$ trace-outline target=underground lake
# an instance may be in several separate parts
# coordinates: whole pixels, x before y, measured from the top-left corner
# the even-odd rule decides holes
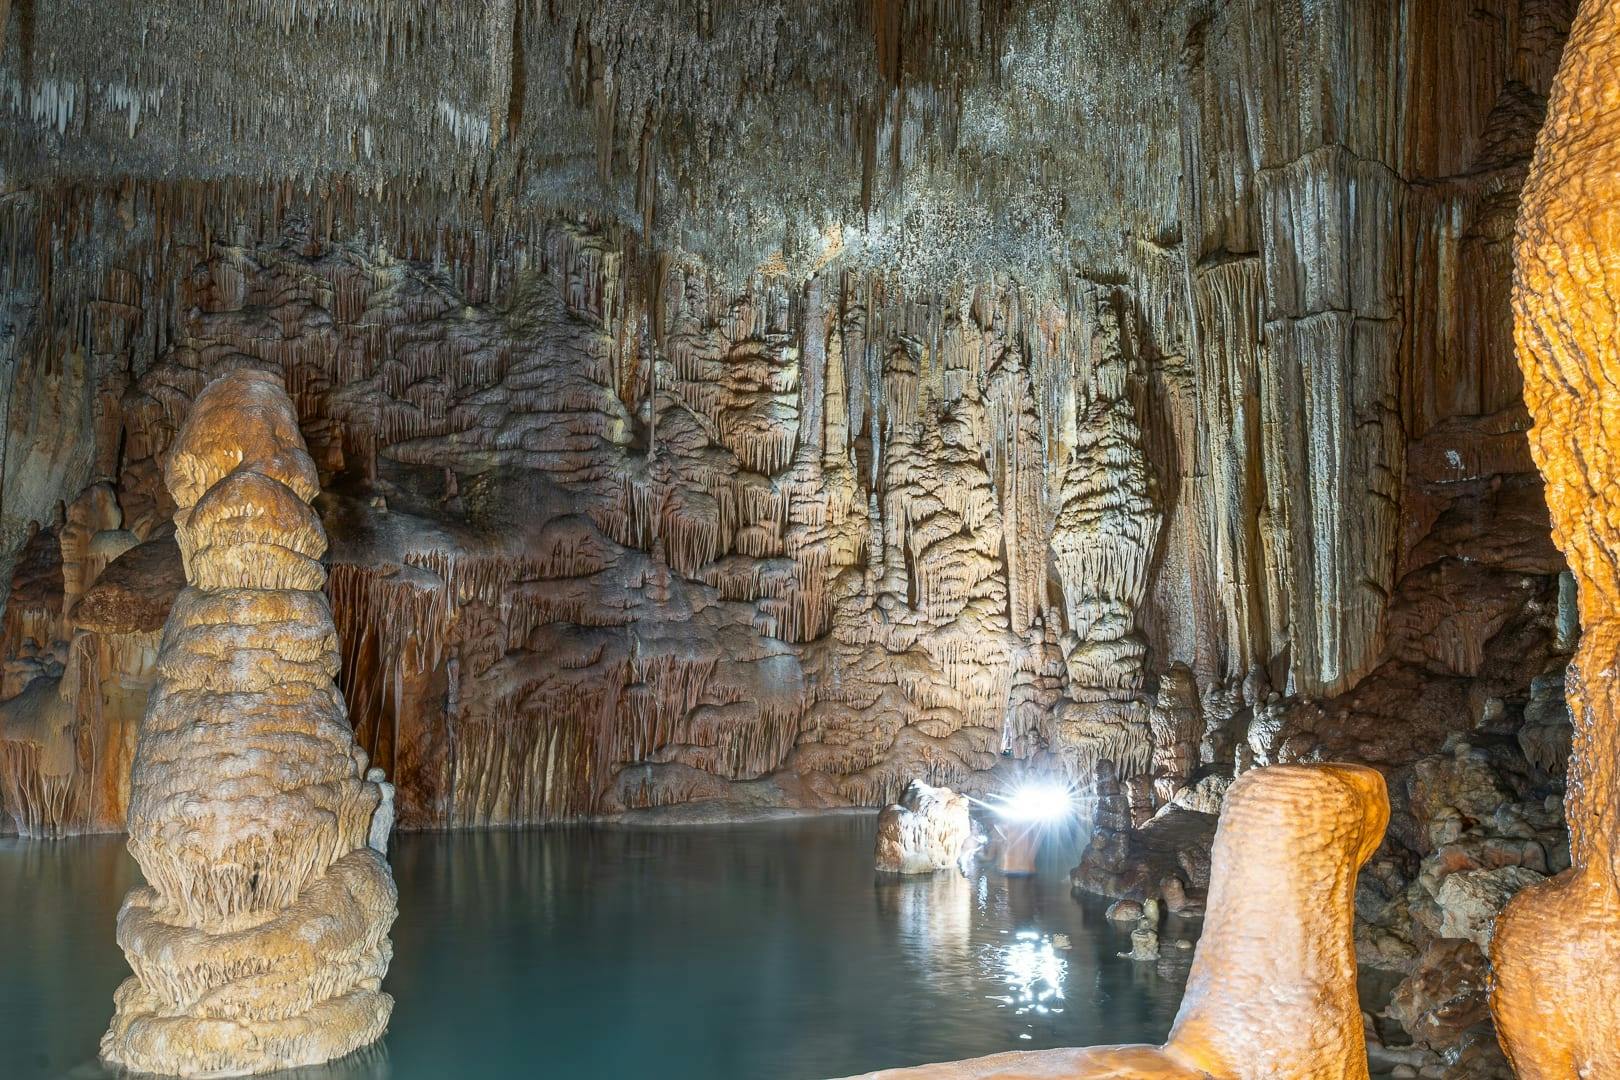
[[[390,850],[401,905],[386,988],[398,1001],[386,1037],[375,1047],[322,1068],[283,1075],[402,1080],[532,1075],[543,1059],[545,1075],[583,1080],[653,1074],[673,1080],[773,1077],[807,1080],[1007,1050],[1164,1039],[1181,996],[1190,950],[1154,965],[1122,960],[1130,932],[1105,920],[1105,901],[1070,896],[1066,872],[1079,848],[1069,841],[1048,842],[1037,877],[1012,879],[985,865],[972,875],[885,876],[871,869],[876,817],[862,814],[731,825],[590,827],[399,835]],[[108,836],[41,843],[0,838],[0,907],[11,914],[0,944],[1,1075],[17,1080],[115,1076],[96,1062],[96,1047],[111,1012],[113,990],[129,971],[111,933],[121,896],[139,880],[121,838]],[[1187,924],[1166,929],[1166,939],[1197,932]]]

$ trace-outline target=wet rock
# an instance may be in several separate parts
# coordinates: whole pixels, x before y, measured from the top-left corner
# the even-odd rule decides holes
[[[1178,877],[1170,877],[1161,882],[1160,893],[1168,913],[1187,918],[1201,918],[1205,910],[1205,897],[1201,894],[1195,895],[1189,891]]]
[[[1159,940],[1157,930],[1145,920],[1131,931],[1131,951],[1119,955],[1137,961],[1156,961],[1159,957]]]
[[[1160,884],[1168,878],[1182,876],[1182,856],[1185,852],[1190,866],[1199,867],[1207,863],[1216,825],[1215,816],[1169,806],[1138,829],[1127,832],[1098,828],[1076,867],[1071,872],[1071,884],[1075,889],[1111,898],[1147,899],[1158,894]],[[1207,882],[1207,873],[1200,875]]]
[[[1143,916],[1143,907],[1139,901],[1127,899],[1121,899],[1110,905],[1104,916],[1111,922],[1134,923],[1140,921]]]
[[[947,788],[931,786],[914,779],[900,801],[885,808],[880,815],[875,854],[875,867],[880,871],[905,874],[925,874],[957,866],[977,849],[968,798]]]

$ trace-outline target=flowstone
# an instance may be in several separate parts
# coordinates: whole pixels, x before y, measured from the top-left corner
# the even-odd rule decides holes
[[[1620,59],[1620,5],[1592,2],[1581,6],[1561,65],[1524,193],[1518,229],[1514,291],[1515,334],[1533,426],[1530,445],[1545,482],[1554,540],[1567,557],[1577,585],[1582,639],[1565,681],[1574,732],[1565,801],[1571,844],[1572,869],[1519,893],[1496,922],[1490,948],[1496,983],[1491,1004],[1503,1047],[1521,1080],[1555,1080],[1620,1075],[1620,865],[1614,813],[1620,801],[1620,571],[1620,312],[1613,297],[1620,280],[1620,104],[1614,72]]]

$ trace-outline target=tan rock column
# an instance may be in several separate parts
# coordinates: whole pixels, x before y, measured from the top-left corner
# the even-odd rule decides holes
[[[1491,949],[1496,978],[1492,1007],[1503,1046],[1522,1080],[1620,1076],[1620,865],[1616,859],[1616,815],[1620,813],[1620,424],[1620,2],[1589,0],[1581,5],[1549,102],[1549,112],[1521,200],[1514,289],[1515,335],[1532,419],[1531,446],[1545,481],[1554,537],[1578,581],[1582,639],[1566,683],[1575,733],[1565,798],[1573,867],[1552,880],[1523,890],[1498,919]]]
[[[237,371],[212,382],[198,397],[165,467],[187,580],[165,624],[154,687],[140,731],[132,777],[128,844],[150,885],[132,890],[118,917],[118,939],[135,973],[116,993],[116,1014],[100,1048],[105,1061],[139,1072],[189,1076],[237,1075],[324,1062],[374,1041],[386,1027],[393,1000],[378,989],[392,952],[386,934],[396,914],[396,894],[388,865],[367,841],[381,795],[353,741],[342,697],[332,682],[340,664],[331,613],[323,592],[325,536],[310,503],[318,490],[316,474],[280,380],[263,372]]]

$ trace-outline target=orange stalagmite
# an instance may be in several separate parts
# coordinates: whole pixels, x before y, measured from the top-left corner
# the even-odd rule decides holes
[[[323,587],[326,537],[309,503],[319,488],[289,400],[275,375],[238,370],[215,381],[199,395],[169,457],[166,473],[188,585],[176,598],[163,632],[154,687],[139,735],[131,784],[128,845],[150,885],[132,890],[119,913],[117,938],[135,974],[117,990],[115,1018],[100,1047],[105,1061],[134,1072],[190,1076],[240,1075],[325,1062],[376,1040],[386,1027],[393,1000],[379,988],[391,955],[387,933],[397,912],[395,887],[372,824],[391,821],[392,806],[352,737],[342,697],[332,682],[338,668],[337,637]]]
[[[1499,918],[1491,945],[1496,984],[1491,1003],[1502,1044],[1521,1080],[1552,1080],[1620,1076],[1620,864],[1616,816],[1620,811],[1620,73],[1620,3],[1590,0],[1581,6],[1554,88],[1523,199],[1518,227],[1514,297],[1516,337],[1526,400],[1534,420],[1530,444],[1545,481],[1554,536],[1578,582],[1583,637],[1565,683],[1575,731],[1566,795],[1572,869],[1520,893]]]
[[[1355,874],[1381,842],[1390,813],[1384,781],[1376,770],[1351,764],[1280,765],[1247,773],[1228,793],[1215,843],[1207,920],[1177,1020],[1165,1047],[1127,1046],[1003,1054],[975,1060],[868,1074],[865,1080],[1362,1080],[1368,1076],[1364,1029],[1357,997],[1353,931]]]

